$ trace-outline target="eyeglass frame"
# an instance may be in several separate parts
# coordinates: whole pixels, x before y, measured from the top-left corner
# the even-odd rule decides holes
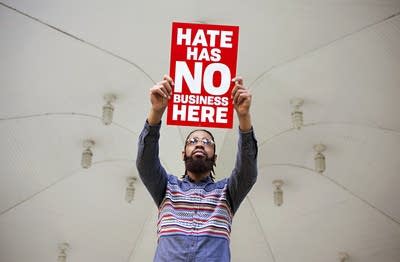
[[[193,137],[191,138],[186,141],[186,145],[195,145],[200,142],[204,146],[211,146],[215,144],[215,143],[216,142],[211,139],[205,138],[201,138],[201,139],[198,137]]]

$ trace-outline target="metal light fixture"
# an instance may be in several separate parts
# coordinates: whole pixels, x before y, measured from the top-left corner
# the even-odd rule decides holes
[[[131,203],[133,201],[135,193],[135,188],[134,184],[136,183],[137,179],[136,177],[128,177],[127,180],[127,184],[128,184],[126,189],[125,200],[129,203]]]
[[[349,255],[345,252],[339,252],[339,261],[341,262],[345,262],[349,260]]]
[[[67,254],[67,252],[70,248],[69,244],[64,242],[65,243],[60,243],[58,246],[59,253],[58,256],[57,262],[66,262]]]
[[[315,171],[321,174],[325,171],[326,167],[326,163],[325,156],[321,153],[326,150],[326,146],[322,144],[315,144],[313,148],[317,153],[314,158],[315,162]]]
[[[91,150],[95,143],[93,140],[87,139],[89,140],[84,140],[83,143],[84,150],[82,154],[81,165],[84,168],[88,168],[91,166],[92,162],[92,158],[93,154]]]
[[[281,188],[284,183],[282,180],[275,180],[271,183],[275,186],[274,195],[274,202],[276,206],[281,206],[283,203],[283,190]]]
[[[303,125],[303,113],[300,108],[304,103],[304,100],[300,98],[294,98],[290,100],[290,104],[293,106],[293,110],[291,114],[292,118],[293,127],[299,130]]]
[[[102,120],[105,125],[109,125],[112,123],[113,117],[114,106],[111,104],[115,102],[116,98],[116,96],[112,94],[106,94],[105,96],[104,94],[104,99],[106,102],[106,103],[103,107],[103,111]]]

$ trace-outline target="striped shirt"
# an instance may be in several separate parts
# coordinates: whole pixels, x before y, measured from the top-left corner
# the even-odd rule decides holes
[[[158,236],[162,237],[174,235],[186,235],[209,236],[220,238],[224,238],[229,240],[232,220],[232,213],[227,200],[227,186],[226,179],[217,183],[213,183],[209,176],[205,181],[192,185],[187,176],[183,181],[179,181],[175,176],[169,176],[165,197],[159,208],[158,229]]]
[[[139,138],[137,162],[137,167],[142,180],[159,209],[157,228],[158,238],[158,244],[154,261],[159,262],[168,261],[181,262],[226,262],[230,261],[229,241],[233,216],[241,203],[256,181],[257,173],[257,144],[253,131],[247,132],[239,132],[238,151],[235,166],[229,178],[224,179],[214,183],[210,177],[197,183],[193,182],[186,176],[181,180],[165,171],[161,164],[158,156],[159,150],[158,141],[160,136],[159,132],[161,125],[151,126],[146,123]]]

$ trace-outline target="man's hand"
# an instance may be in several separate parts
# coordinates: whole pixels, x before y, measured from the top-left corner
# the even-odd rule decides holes
[[[150,90],[150,95],[151,109],[148,115],[148,121],[150,125],[154,125],[158,124],[161,120],[163,114],[168,104],[168,100],[170,99],[172,92],[172,88],[174,85],[173,79],[169,75],[164,75],[163,80],[154,85]]]
[[[232,92],[232,96],[234,104],[234,107],[237,113],[238,117],[244,116],[249,114],[252,96],[247,88],[244,87],[243,83],[243,79],[240,77],[236,77],[231,80],[236,83],[235,84],[235,85]]]
[[[150,100],[152,105],[152,109],[157,112],[164,112],[165,109],[168,104],[168,101],[172,93],[172,87],[174,84],[172,78],[167,75],[164,75],[163,80],[154,85],[150,90]]]
[[[252,96],[248,89],[244,87],[243,83],[243,79],[240,77],[236,77],[231,80],[235,83],[235,85],[232,92],[232,96],[235,110],[239,119],[239,126],[242,131],[248,131],[250,130],[252,125],[251,126],[250,108],[251,104]]]

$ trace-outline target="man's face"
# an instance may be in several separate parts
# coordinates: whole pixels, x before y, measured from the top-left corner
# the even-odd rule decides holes
[[[186,169],[194,173],[202,173],[206,172],[211,171],[215,163],[216,157],[214,150],[214,142],[211,137],[207,132],[201,131],[200,130],[192,133],[189,137],[186,142],[185,150],[182,152],[183,160],[185,161]]]

